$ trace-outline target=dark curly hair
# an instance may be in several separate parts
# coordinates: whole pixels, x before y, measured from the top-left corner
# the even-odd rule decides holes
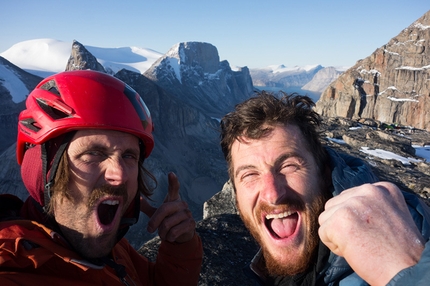
[[[221,147],[228,165],[230,179],[233,180],[231,156],[231,147],[235,140],[242,136],[252,139],[257,139],[265,137],[276,125],[280,124],[284,126],[290,124],[298,126],[302,133],[307,144],[306,148],[313,154],[322,175],[324,167],[328,161],[328,155],[321,143],[319,139],[319,134],[317,130],[321,122],[321,117],[312,109],[315,104],[308,96],[301,96],[296,93],[288,94],[281,92],[277,94],[261,91],[254,96],[236,106],[234,111],[229,113],[222,118],[220,123],[221,131]]]

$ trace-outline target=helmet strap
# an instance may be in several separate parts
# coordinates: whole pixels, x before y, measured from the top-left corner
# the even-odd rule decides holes
[[[76,132],[69,132],[63,137],[62,142],[55,154],[52,163],[49,174],[49,178],[47,181],[48,175],[48,162],[49,146],[51,142],[47,142],[43,143],[41,147],[42,171],[42,177],[44,189],[44,206],[43,208],[46,213],[51,199],[51,188],[54,183],[54,179],[58,168],[59,163],[64,152],[71,140],[75,133]]]

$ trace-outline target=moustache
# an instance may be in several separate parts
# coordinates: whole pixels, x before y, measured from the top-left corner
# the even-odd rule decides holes
[[[95,188],[92,192],[88,202],[88,207],[90,208],[94,207],[98,200],[103,197],[110,195],[111,196],[122,197],[125,203],[126,202],[128,201],[128,195],[127,188],[125,184],[120,184],[122,185],[115,186],[109,185],[105,185]]]
[[[262,213],[271,213],[275,211],[276,209],[276,212],[286,212],[291,210],[300,211],[304,211],[306,208],[304,201],[299,198],[289,198],[291,199],[286,199],[280,202],[275,205],[273,204],[269,204],[265,202],[261,202],[257,208],[257,215],[260,217]]]

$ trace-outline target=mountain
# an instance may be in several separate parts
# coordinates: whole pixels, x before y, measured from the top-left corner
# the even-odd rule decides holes
[[[287,67],[283,65],[271,66],[259,69],[250,69],[250,73],[253,81],[253,85],[258,89],[272,91],[277,91],[281,90],[288,93],[292,93],[294,92],[311,97],[315,102],[319,100],[321,92],[343,72],[347,69],[343,67],[324,67],[317,65]]]
[[[337,69],[334,67],[326,67],[324,68],[319,70],[313,77],[310,81],[301,87],[301,89],[311,91],[318,92],[322,93],[327,87],[332,82],[338,78],[340,74],[341,74],[345,71]]]
[[[251,69],[250,73],[253,80],[253,85],[257,87],[261,86],[278,87],[286,88],[291,87],[301,87],[310,81],[319,70],[323,69],[323,67],[319,65],[307,66],[303,67],[297,66],[289,68],[283,65],[277,66],[270,66],[266,68],[258,69]]]
[[[184,100],[198,109],[214,117],[219,118],[234,107],[236,103],[240,102],[249,97],[253,90],[252,82],[248,68],[244,67],[237,71],[233,71],[230,67],[228,61],[220,61],[216,47],[208,43],[190,42],[176,44],[163,56],[156,61],[143,75],[149,78],[156,84],[172,94],[179,100]],[[180,90],[176,86],[181,86]]]
[[[315,101],[319,99],[322,90],[337,77],[334,73],[323,72],[326,68],[316,65],[288,67],[281,65],[257,69],[249,69],[254,88],[276,91],[283,90],[290,93],[297,92],[311,96]],[[72,51],[73,42],[65,42],[52,39],[37,39],[17,43],[0,55],[21,68],[33,74],[43,77],[65,70],[65,65]],[[93,55],[106,72],[113,75],[122,69],[143,73],[147,71],[157,60],[161,60],[163,54],[150,49],[134,47],[102,48],[85,45],[86,50]],[[195,92],[200,88],[219,88],[215,86],[204,86],[204,82],[188,83],[191,91]],[[240,72],[249,72],[247,67],[231,67],[226,60],[226,67],[233,70],[237,73],[229,73],[240,77]],[[166,55],[171,59],[180,59],[180,55],[174,56],[175,50],[180,48],[178,43]],[[346,69],[335,67],[336,71],[342,72]],[[310,84],[309,88],[301,88],[307,84]],[[208,60],[205,69],[211,65]],[[209,71],[208,75],[218,77]],[[194,55],[188,55],[188,59],[192,59]],[[197,90],[192,85],[198,86]],[[222,88],[217,90],[222,93]],[[200,102],[206,102],[200,98]],[[211,105],[215,107],[218,103]],[[219,83],[225,85],[229,83]]]
[[[430,130],[430,86],[429,82],[430,74],[430,10],[423,16],[406,28],[384,45],[376,50],[367,58],[360,60],[326,88],[316,106],[316,111],[325,116],[340,116],[350,118],[369,118],[378,120],[382,122],[413,126],[413,127]]]

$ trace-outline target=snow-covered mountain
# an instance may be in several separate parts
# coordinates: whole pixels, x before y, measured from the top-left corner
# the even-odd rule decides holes
[[[319,98],[321,92],[343,72],[348,68],[346,67],[323,67],[320,65],[312,65],[288,67],[284,65],[273,65],[265,68],[255,69],[250,69],[250,73],[253,81],[254,86],[261,89],[282,90],[288,93],[296,92],[309,95],[316,102]]]
[[[38,39],[20,42],[0,54],[0,56],[4,58],[24,70],[39,76],[45,77],[65,70],[67,62],[70,56],[72,48],[72,42],[65,42],[57,40],[44,38],[46,39]],[[113,74],[123,68],[136,72],[141,73],[145,72],[155,61],[163,55],[163,54],[150,49],[135,47],[105,48],[85,46],[89,52],[95,56],[97,60],[109,73]]]
[[[301,89],[313,92],[314,99],[318,100],[320,94],[330,82],[336,79],[339,74],[347,69],[343,67],[329,67],[331,71],[335,70],[335,72],[323,72],[326,68],[319,65],[309,65],[289,67],[282,65],[273,65],[263,68],[249,69],[254,87],[275,90],[281,89],[288,92],[296,91],[301,92]],[[41,77],[45,77],[58,72],[64,71],[72,49],[72,42],[66,42],[53,39],[44,38],[25,41],[17,43],[7,50],[1,53],[0,56],[26,71]],[[85,47],[97,60],[104,68],[107,73],[114,74],[123,68],[143,74],[146,71],[158,60],[163,56],[163,53],[158,52],[148,48],[131,47],[105,48],[89,46],[85,45]],[[245,67],[230,67],[234,71],[240,71]],[[170,62],[174,68],[175,62]],[[170,57],[172,60],[176,57]]]

